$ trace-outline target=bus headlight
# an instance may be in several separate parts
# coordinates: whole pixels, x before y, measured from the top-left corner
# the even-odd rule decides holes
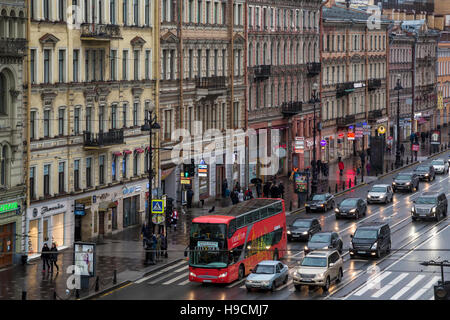
[[[227,272],[221,274],[217,277],[220,278],[225,278],[227,276]]]
[[[190,271],[190,276],[193,277],[197,277],[195,273],[191,272]]]

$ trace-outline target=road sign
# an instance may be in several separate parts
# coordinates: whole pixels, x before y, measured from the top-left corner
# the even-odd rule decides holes
[[[355,140],[355,133],[353,132],[348,132],[347,135],[348,140]]]
[[[164,214],[153,214],[152,217],[152,221],[154,224],[158,224],[159,225],[164,223],[165,222],[165,218]]]
[[[320,141],[320,145],[324,147],[325,146],[327,145],[327,141],[323,139],[323,140]]]
[[[303,153],[304,151],[305,145],[305,141],[304,137],[295,137],[295,141],[294,148],[295,153]]]
[[[386,128],[383,126],[379,126],[378,129],[378,133],[380,134],[384,134],[386,132]]]
[[[164,213],[164,205],[163,200],[159,199],[154,199],[156,200],[152,200],[152,213]]]
[[[412,150],[415,151],[419,151],[419,144],[413,144],[412,146]]]

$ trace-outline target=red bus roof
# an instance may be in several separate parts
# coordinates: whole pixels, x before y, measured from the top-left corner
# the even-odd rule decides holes
[[[258,209],[274,204],[274,203],[283,201],[282,199],[276,198],[256,198],[241,202],[235,205],[224,208],[220,208],[215,212],[212,213],[212,214],[194,218],[192,222],[195,223],[227,223],[236,217],[251,211]]]

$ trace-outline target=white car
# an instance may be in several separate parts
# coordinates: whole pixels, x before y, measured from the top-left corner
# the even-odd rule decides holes
[[[436,173],[444,174],[449,172],[449,163],[443,159],[436,159],[431,162],[431,164],[433,167]]]

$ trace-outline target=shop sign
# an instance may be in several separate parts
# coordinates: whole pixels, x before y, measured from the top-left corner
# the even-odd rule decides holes
[[[14,202],[10,203],[2,204],[0,206],[0,214],[16,210],[19,208],[18,203],[19,202]]]
[[[92,203],[92,201],[91,197],[84,197],[86,198],[81,198],[76,200],[76,203],[81,203],[85,205],[85,207],[87,207],[91,205]]]
[[[379,134],[384,134],[386,132],[386,128],[383,126],[379,126],[378,129],[377,128]]]
[[[180,183],[183,184],[190,185],[191,183],[191,182],[190,178],[181,178]]]
[[[355,138],[361,138],[363,137],[364,129],[361,127],[356,127],[355,130]]]
[[[305,141],[304,137],[295,137],[294,152],[297,153],[303,153],[304,151],[305,145]]]
[[[355,133],[353,132],[348,132],[347,135],[347,139],[350,140],[355,140]]]
[[[87,277],[94,277],[96,268],[95,269],[96,264],[95,243],[75,242],[74,245],[75,250],[74,251],[74,260],[73,264],[79,268],[75,269],[79,272],[79,275]]]
[[[370,125],[363,125],[363,135],[370,135],[370,131],[371,127]]]
[[[74,209],[74,213],[75,215],[84,216],[85,214],[85,205],[80,203],[76,203]]]
[[[40,214],[42,215],[48,212],[57,211],[63,211],[64,208],[65,210],[65,204],[63,203],[59,203],[55,205],[44,206],[40,207],[40,210],[38,208],[34,208],[32,212],[33,213],[33,217],[36,217],[40,211]]]
[[[141,191],[141,186],[134,186],[128,187],[124,186],[122,190],[122,191],[124,195],[131,194],[135,192],[137,192]]]
[[[412,150],[415,151],[419,151],[419,144],[413,144],[412,146]]]
[[[432,132],[431,137],[431,144],[440,144],[440,131],[436,130]]]
[[[388,121],[388,117],[383,117],[385,118],[378,119],[376,122],[377,124],[384,123]]]

